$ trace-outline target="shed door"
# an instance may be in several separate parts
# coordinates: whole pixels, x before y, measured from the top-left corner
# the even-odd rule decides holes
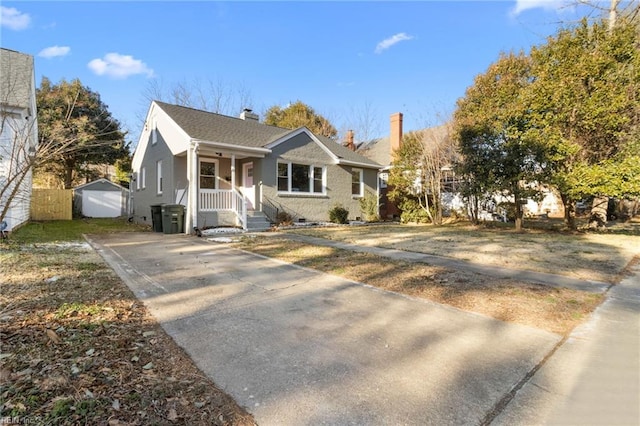
[[[82,214],[87,217],[117,217],[121,216],[122,201],[121,192],[119,191],[99,191],[83,190],[82,195]]]

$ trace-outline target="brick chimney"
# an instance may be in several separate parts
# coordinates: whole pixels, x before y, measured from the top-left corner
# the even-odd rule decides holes
[[[403,114],[399,112],[391,115],[390,124],[390,153],[393,154],[401,146],[403,133]]]
[[[354,134],[353,130],[349,130],[347,131],[346,140],[344,146],[353,151],[355,151],[356,147],[354,143]]]

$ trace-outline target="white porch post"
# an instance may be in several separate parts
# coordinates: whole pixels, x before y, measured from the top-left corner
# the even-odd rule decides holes
[[[190,146],[187,156],[187,170],[189,183],[188,187],[187,208],[185,222],[185,233],[190,234],[195,226],[197,226],[198,186],[198,143],[196,142]]]
[[[235,182],[236,178],[235,173],[235,164],[236,160],[235,158],[235,154],[232,154],[231,157],[231,191],[235,191],[236,184]],[[234,211],[237,211],[237,206],[236,197],[232,195],[232,207]]]

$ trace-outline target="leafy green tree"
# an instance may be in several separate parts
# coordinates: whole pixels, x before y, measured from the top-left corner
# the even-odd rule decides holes
[[[121,158],[117,159],[114,165],[115,167],[116,176],[115,176],[117,183],[128,188],[130,183],[130,178],[132,171],[132,157],[129,151],[129,144],[126,147],[127,154]]]
[[[320,114],[316,113],[314,109],[300,101],[296,101],[285,108],[275,105],[269,108],[266,113],[264,121],[265,124],[277,126],[285,128],[294,129],[305,126],[315,134],[331,138],[335,138],[337,134],[336,128],[324,117]]]
[[[539,191],[529,183],[539,180],[541,170],[539,166],[545,162],[545,152],[535,138],[530,137],[527,131],[530,125],[529,110],[523,99],[523,90],[531,84],[532,79],[530,58],[522,53],[516,54],[504,54],[483,74],[476,77],[473,85],[467,89],[464,97],[458,101],[454,117],[455,133],[463,156],[457,168],[465,178],[463,192],[473,195],[476,200],[484,194],[480,192],[496,192],[514,199],[516,231],[522,230],[523,208],[523,199],[539,195]]]
[[[575,201],[587,197],[612,197],[637,196],[640,192],[640,150],[637,142],[640,138],[640,39],[637,23],[621,17],[613,28],[605,21],[590,24],[585,20],[573,28],[560,30],[556,36],[549,38],[546,44],[533,48],[531,52],[533,81],[527,91],[531,119],[529,135],[546,145],[549,161],[543,165],[548,169],[549,181],[560,193],[565,209],[565,222],[571,227],[575,226],[573,216]]]
[[[91,164],[113,164],[128,154],[128,148],[124,140],[125,133],[121,131],[119,122],[112,117],[107,106],[101,100],[99,94],[82,85],[78,78],[69,82],[62,80],[56,86],[44,76],[36,93],[38,112],[38,125],[40,142],[48,147],[50,154],[47,161],[38,165],[37,172],[51,173],[59,178],[67,189],[72,187],[76,178],[86,172]]]

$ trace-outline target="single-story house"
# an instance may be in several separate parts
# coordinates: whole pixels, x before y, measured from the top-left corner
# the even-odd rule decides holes
[[[133,221],[140,223],[152,223],[151,206],[162,204],[180,204],[185,206],[184,233],[191,233],[194,227],[237,226],[247,229],[254,227],[264,228],[276,221],[279,213],[284,212],[296,220],[325,221],[329,219],[329,210],[338,205],[349,210],[350,219],[361,217],[359,201],[366,193],[378,194],[377,175],[380,165],[327,138],[316,135],[304,126],[293,130],[260,123],[257,115],[247,109],[237,118],[181,106],[155,101],[150,106],[132,162],[133,175],[130,190]]]
[[[75,212],[83,217],[108,218],[126,216],[128,213],[129,190],[119,185],[104,178],[103,178],[75,187],[73,203]]]

